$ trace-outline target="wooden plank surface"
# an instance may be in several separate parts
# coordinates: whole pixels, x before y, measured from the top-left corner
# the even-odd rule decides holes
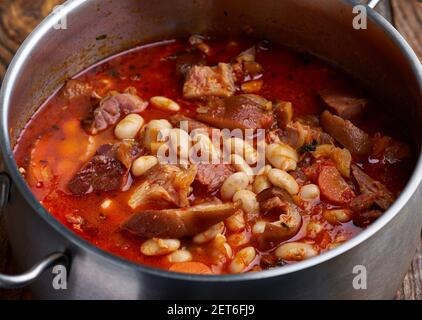
[[[60,0],[0,0],[0,84],[8,64],[19,45],[30,31],[34,28],[39,21],[52,10],[53,7],[64,1]],[[417,54],[422,60],[422,4],[414,0],[391,0],[391,3],[384,0],[377,9],[381,13],[387,17],[392,17],[397,28],[409,42]],[[402,285],[397,294],[396,299],[417,300],[422,300],[422,247],[420,245],[415,257]],[[12,272],[13,268],[13,262],[2,223],[0,217],[0,272]],[[30,298],[30,293],[24,290],[0,290],[0,299],[20,299]]]
[[[416,53],[422,61],[422,1],[410,0],[392,0],[393,17],[394,21],[396,27],[407,40],[409,42]]]
[[[393,19],[395,26],[406,39],[412,47],[422,62],[422,3],[415,0],[391,0]],[[422,300],[422,239],[409,271],[406,275],[401,287],[397,294],[396,299],[409,300]]]

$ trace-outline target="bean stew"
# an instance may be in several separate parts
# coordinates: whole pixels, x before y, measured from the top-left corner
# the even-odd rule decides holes
[[[188,38],[160,42],[136,48],[105,60],[75,76],[45,102],[23,130],[14,151],[20,172],[41,204],[62,223],[89,242],[109,252],[135,262],[176,272],[204,274],[218,274],[252,272],[278,267],[313,257],[340,245],[360,232],[384,213],[400,194],[412,172],[415,158],[409,139],[394,117],[383,110],[383,103],[364,90],[359,83],[334,67],[313,57],[269,42],[252,39],[225,39],[194,35]]]

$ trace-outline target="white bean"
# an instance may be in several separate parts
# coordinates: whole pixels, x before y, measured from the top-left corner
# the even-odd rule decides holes
[[[299,191],[299,186],[295,179],[289,174],[286,172],[282,170],[278,169],[271,169],[268,175],[269,180],[273,185],[284,189],[293,195],[298,193]]]
[[[324,229],[323,225],[321,223],[314,221],[310,221],[307,225],[306,229],[307,231],[307,236],[313,239],[314,238]]]
[[[151,121],[145,126],[144,141],[144,146],[150,149],[155,154],[158,149],[163,143],[163,138],[159,143],[160,133],[162,137],[168,135],[168,131],[173,127],[167,120],[163,119],[156,119]]]
[[[285,260],[292,261],[299,261],[316,256],[318,252],[312,245],[304,243],[298,242],[292,242],[286,243],[281,245],[276,249],[275,254],[278,258]]]
[[[297,151],[293,148],[287,144],[280,141],[279,141],[275,143],[266,144],[266,152],[273,153],[275,152],[277,155],[287,157],[292,159],[296,161],[298,161],[299,157]]]
[[[307,201],[318,200],[320,197],[320,190],[318,186],[314,184],[309,184],[300,188],[299,195],[299,196],[302,200]]]
[[[165,239],[153,238],[147,240],[141,245],[140,250],[144,255],[149,256],[155,256],[164,255],[172,252],[177,250],[180,246],[180,240],[176,239]]]
[[[257,152],[254,147],[242,139],[237,137],[234,137],[227,139],[227,143],[229,143],[231,150],[231,154],[236,154],[244,158],[248,164],[253,164],[257,162],[258,157]]]
[[[138,158],[133,162],[131,170],[132,174],[136,177],[143,175],[158,163],[158,159],[154,156],[142,156]]]
[[[239,233],[234,233],[229,236],[228,235],[227,242],[233,247],[238,247],[243,245],[247,243],[250,239],[249,234],[244,231]]]
[[[267,176],[268,176],[269,172],[274,168],[270,165],[266,165],[264,168],[263,174]]]
[[[220,223],[214,225],[207,230],[202,232],[198,234],[193,238],[193,242],[199,244],[201,244],[209,241],[215,238],[218,234],[222,234],[224,231],[224,226],[225,228],[224,222],[220,222]]]
[[[113,201],[109,199],[105,199],[101,204],[101,208],[103,209],[107,209],[111,206],[112,202]]]
[[[243,172],[236,172],[228,177],[223,184],[220,190],[221,195],[222,199],[226,201],[231,200],[236,192],[247,188],[249,184],[249,177]]]
[[[220,151],[216,148],[207,134],[195,132],[192,138],[194,145],[193,145],[191,154],[197,156],[200,160],[211,161],[215,160],[220,158]],[[200,152],[200,156],[196,155]]]
[[[330,224],[335,225],[348,222],[352,219],[352,215],[350,211],[346,209],[335,209],[331,210],[326,210],[322,213],[324,217]]]
[[[244,214],[242,210],[240,210],[225,220],[225,224],[229,230],[233,232],[237,232],[242,231],[245,227],[246,223],[245,222]]]
[[[244,159],[240,156],[236,154],[232,154],[230,160],[230,162],[235,169],[235,170],[239,172],[243,172],[248,175],[250,182],[254,181],[253,180],[254,174],[252,169]]]
[[[252,214],[258,212],[259,208],[259,204],[257,200],[256,199],[256,195],[254,192],[247,190],[239,190],[234,194],[233,199],[234,202],[239,201],[241,201],[243,211],[248,214]]]
[[[332,250],[336,248],[342,244],[344,243],[340,242],[338,243],[331,243],[327,245],[326,249],[328,250]]]
[[[155,107],[162,110],[167,111],[176,112],[180,110],[180,105],[174,101],[166,97],[160,96],[155,96],[150,99],[150,103]]]
[[[224,243],[224,247],[226,251],[226,255],[228,258],[232,258],[233,254],[233,253],[232,249],[228,243]]]
[[[227,240],[225,236],[221,234],[217,234],[214,239],[211,245],[214,249],[212,253],[211,253],[214,257],[218,259],[218,257],[222,255],[223,256],[228,258],[232,258],[233,252],[230,246],[227,242]]]
[[[268,179],[266,175],[260,175],[256,177],[253,184],[253,189],[254,193],[258,194],[262,191],[271,187],[271,184]]]
[[[187,160],[189,157],[189,153],[191,146],[191,140],[189,134],[185,131],[178,128],[174,128],[170,130],[169,139],[169,145],[170,149],[174,150],[179,155],[181,159]]]
[[[175,251],[167,256],[168,261],[171,263],[187,262],[192,260],[192,255],[188,250],[184,249],[180,249],[180,250]]]
[[[140,115],[136,114],[129,114],[118,123],[115,128],[114,132],[116,137],[121,140],[126,139],[134,139],[143,125],[144,124],[144,120]]]
[[[252,229],[252,233],[255,234],[260,234],[264,233],[266,226],[266,222],[264,221],[257,221],[254,225]]]
[[[295,170],[297,166],[298,156],[297,152],[293,148],[286,144],[277,143],[273,143],[266,146],[266,157],[269,162],[275,167],[282,170],[288,171]]]
[[[229,269],[231,273],[240,273],[246,271],[246,270],[251,263],[252,263],[256,256],[256,253],[255,248],[251,247],[246,247],[242,249],[238,252],[236,254],[229,266]]]

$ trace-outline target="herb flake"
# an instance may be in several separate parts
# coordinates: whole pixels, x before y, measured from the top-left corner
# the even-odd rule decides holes
[[[299,151],[302,153],[305,153],[315,151],[318,144],[318,142],[314,139],[311,143],[303,145],[300,149]]]

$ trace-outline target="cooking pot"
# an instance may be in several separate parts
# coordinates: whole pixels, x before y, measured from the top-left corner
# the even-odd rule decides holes
[[[359,11],[352,9],[359,3],[351,0],[244,0],[240,1],[212,0],[155,0],[70,0],[42,22],[27,39],[17,53],[5,77],[0,95],[1,115],[0,145],[5,168],[0,180],[0,197],[7,230],[14,256],[20,270],[30,270],[18,276],[0,275],[0,286],[8,288],[31,284],[31,290],[35,298],[89,299],[202,298],[277,298],[357,299],[392,298],[407,271],[419,240],[422,223],[420,208],[422,165],[420,157],[411,178],[402,194],[387,212],[360,234],[333,250],[299,263],[265,271],[236,275],[205,276],[173,273],[129,262],[95,247],[65,227],[46,211],[33,195],[20,174],[13,157],[12,149],[21,130],[40,104],[63,84],[65,80],[102,59],[140,44],[198,33],[243,35],[247,29],[254,36],[309,52],[347,71],[376,96],[390,102],[392,112],[397,113],[397,121],[405,123],[419,154],[422,139],[422,73],[419,61],[407,43],[391,25],[371,8],[379,1],[373,1],[366,8],[368,19],[366,29],[354,29],[353,22]],[[52,284],[60,269],[50,267],[57,264],[67,265],[67,282],[59,286]]]

